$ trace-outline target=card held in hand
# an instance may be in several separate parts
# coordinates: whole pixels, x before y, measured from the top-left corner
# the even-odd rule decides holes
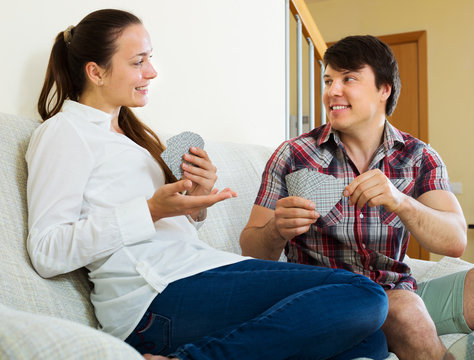
[[[168,139],[166,143],[166,148],[161,155],[161,157],[167,165],[173,174],[177,179],[181,179],[183,175],[183,170],[181,165],[184,162],[188,163],[183,159],[183,155],[190,152],[190,147],[196,147],[202,149],[204,148],[204,141],[201,136],[195,133],[189,131],[185,131]]]
[[[331,175],[322,174],[317,171],[305,168],[286,175],[285,179],[289,195],[292,196],[296,196],[311,200],[316,204],[316,211],[323,217],[327,215],[336,204],[340,201],[343,196],[343,192],[345,187],[343,179],[338,179]]]

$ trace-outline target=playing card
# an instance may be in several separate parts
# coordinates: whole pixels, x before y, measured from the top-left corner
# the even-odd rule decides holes
[[[286,175],[285,179],[289,195],[292,196],[298,196],[313,201],[316,205],[316,211],[323,217],[327,215],[330,211],[341,199],[343,195],[343,191],[345,187],[343,179],[338,179],[333,176],[320,173],[316,171],[305,168]]]
[[[189,152],[190,147],[204,148],[204,141],[201,136],[195,133],[189,131],[185,131],[168,139],[166,148],[161,155],[162,158],[177,179],[181,179],[183,175],[183,171],[180,165],[184,162],[188,163],[183,159],[183,155]]]

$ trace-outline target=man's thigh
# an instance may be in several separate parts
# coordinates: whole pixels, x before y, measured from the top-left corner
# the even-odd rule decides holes
[[[439,335],[451,333],[470,333],[471,331],[466,322],[463,315],[463,307],[464,285],[465,280],[468,270],[459,272],[442,277],[419,283],[417,293],[422,299],[425,305],[436,326],[437,331]]]

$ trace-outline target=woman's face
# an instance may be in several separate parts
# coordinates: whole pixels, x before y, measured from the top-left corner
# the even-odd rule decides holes
[[[103,110],[112,111],[122,106],[133,107],[141,107],[147,104],[148,100],[148,87],[151,80],[158,75],[150,61],[152,49],[150,37],[145,28],[140,24],[135,24],[127,27],[116,41],[117,49],[111,60],[111,67],[105,73],[103,77],[103,84],[101,88],[104,103]]]

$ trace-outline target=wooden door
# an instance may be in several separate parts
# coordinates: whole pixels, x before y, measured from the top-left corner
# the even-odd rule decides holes
[[[381,36],[379,38],[390,46],[397,59],[402,85],[401,92],[396,109],[389,120],[395,127],[414,136],[427,143],[428,143],[428,124],[427,81],[427,44],[425,31],[413,32]],[[425,249],[421,247],[415,239],[411,237],[407,254],[413,258],[429,260],[429,252]],[[315,105],[316,114],[319,114],[320,104],[320,92],[319,87],[316,87],[316,107]],[[319,74],[316,70],[315,79],[316,85],[319,81]],[[319,126],[318,122],[315,126]]]
[[[395,127],[414,136],[428,144],[428,127],[427,74],[427,60],[426,31],[420,31],[393,35],[381,36],[379,38],[390,46],[398,62],[401,81],[402,85],[401,92],[396,109],[389,120]],[[407,253],[410,257],[428,260],[430,255],[428,251],[419,245],[415,238],[411,236]]]

